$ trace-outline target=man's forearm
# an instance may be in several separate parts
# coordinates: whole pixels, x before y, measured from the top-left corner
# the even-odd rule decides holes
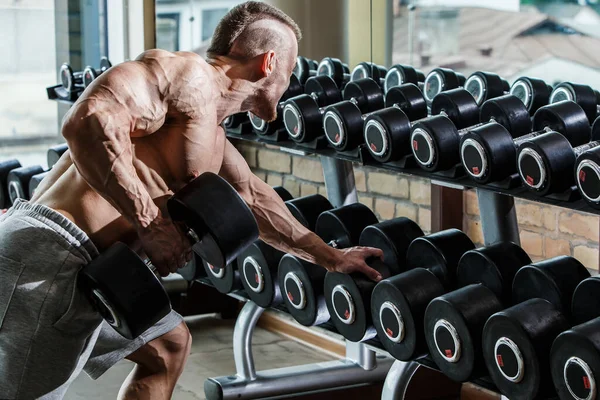
[[[261,181],[254,184],[253,192],[249,203],[258,223],[261,239],[281,251],[295,255],[309,262],[320,265],[328,269],[335,265],[340,255],[338,251],[324,243],[320,237],[299,223],[273,189]]]
[[[100,123],[92,123],[82,130],[82,126],[65,125],[63,133],[69,145],[71,157],[79,172],[90,186],[107,200],[137,229],[146,228],[159,214],[159,210],[139,178],[133,165],[132,147],[128,132],[123,132],[114,131],[109,128],[99,129]]]

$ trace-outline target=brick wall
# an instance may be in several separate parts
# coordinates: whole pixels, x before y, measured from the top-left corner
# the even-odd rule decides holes
[[[597,271],[599,254],[598,243],[600,222],[597,216],[523,200],[516,200],[517,213],[522,246],[534,261],[561,255],[573,255],[590,269]],[[354,165],[356,185],[360,202],[371,208],[381,220],[404,216],[416,221],[427,234],[431,231],[431,201],[429,180],[407,176],[373,168]],[[272,186],[282,185],[295,197],[318,193],[326,195],[321,164],[318,158],[313,156],[297,156],[281,152],[277,146],[254,144],[246,142],[235,142],[236,146],[241,152],[256,175]],[[476,244],[482,245],[483,241],[477,198],[475,190],[468,190],[463,193],[464,216],[463,229]]]

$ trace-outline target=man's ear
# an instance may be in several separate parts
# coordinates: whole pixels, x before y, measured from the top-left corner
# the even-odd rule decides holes
[[[267,77],[271,75],[273,73],[275,66],[275,52],[271,50],[262,55],[263,59],[262,58],[261,69],[261,73],[263,77]]]

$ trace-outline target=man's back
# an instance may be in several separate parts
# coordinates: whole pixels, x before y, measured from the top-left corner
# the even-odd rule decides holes
[[[213,96],[208,64],[197,55],[190,53],[172,53],[160,50],[151,50],[143,54],[134,61],[115,66],[100,77],[90,86],[65,117],[64,130],[77,130],[74,134],[85,135],[99,124],[105,129],[114,130],[117,135],[129,135],[133,147],[133,165],[138,176],[157,206],[165,213],[164,205],[168,197],[192,178],[206,171],[219,172],[225,140],[221,131],[216,131],[216,111],[212,102],[206,100]],[[133,228],[115,208],[86,182],[73,163],[70,153],[66,153],[32,200],[50,207],[64,214],[85,231],[101,250],[117,240],[129,242],[135,237]],[[111,149],[119,156],[121,149]]]

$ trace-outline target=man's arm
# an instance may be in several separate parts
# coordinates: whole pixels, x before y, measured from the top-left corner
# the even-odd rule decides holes
[[[72,160],[79,172],[89,185],[115,207],[135,228],[141,240],[143,248],[162,275],[167,275],[169,271],[174,272],[189,256],[189,244],[171,221],[163,217],[138,175],[133,163],[133,147],[131,137],[148,135],[152,133],[147,126],[165,118],[167,106],[161,101],[161,95],[146,66],[139,62],[134,61],[117,65],[101,75],[71,109],[64,122],[62,132],[69,146]]]
[[[382,252],[378,249],[359,247],[341,250],[334,249],[323,242],[321,238],[298,222],[275,191],[267,184],[253,174],[243,157],[231,143],[227,140],[220,175],[234,186],[247,203],[257,219],[261,239],[281,251],[295,255],[307,261],[322,266],[330,271],[346,272],[361,271],[371,278],[377,280],[381,279],[379,273],[368,266],[365,261],[369,256],[382,257]]]

